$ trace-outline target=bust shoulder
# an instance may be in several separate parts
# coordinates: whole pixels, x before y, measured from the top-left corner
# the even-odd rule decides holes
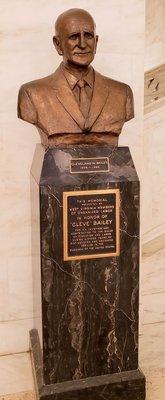
[[[35,80],[25,83],[20,87],[20,91],[25,91],[29,92],[44,88],[51,84],[52,79],[54,74],[51,74],[51,75]]]
[[[129,85],[123,82],[119,81],[116,80],[108,77],[99,73],[100,72],[95,71],[95,73],[99,78],[103,80],[105,85],[115,93],[126,94],[124,93],[128,94],[127,93],[132,90],[131,89]]]

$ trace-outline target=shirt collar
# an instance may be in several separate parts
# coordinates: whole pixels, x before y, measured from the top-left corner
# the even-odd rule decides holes
[[[79,79],[75,76],[69,72],[69,70],[65,67],[63,63],[62,62],[61,67],[63,72],[68,83],[72,90],[73,90],[77,83]],[[83,78],[87,84],[91,87],[91,89],[93,88],[94,80],[94,71],[92,67],[91,68],[90,66],[89,71]]]

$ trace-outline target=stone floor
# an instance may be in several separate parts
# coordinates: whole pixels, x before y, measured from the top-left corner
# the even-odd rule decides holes
[[[142,260],[141,277],[140,318],[140,366],[147,378],[147,396],[146,400],[165,400],[165,306],[165,270],[164,266],[165,254],[165,249],[157,251],[153,254],[153,247],[150,253],[148,248]],[[34,387],[29,353],[22,353],[20,354],[13,354],[0,357],[0,400],[35,400]]]

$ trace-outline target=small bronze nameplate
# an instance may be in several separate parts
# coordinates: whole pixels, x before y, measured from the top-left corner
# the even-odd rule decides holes
[[[105,172],[109,171],[109,158],[107,157],[102,157],[98,158],[85,158],[71,159],[70,164],[70,172],[73,173],[82,173],[101,172]]]
[[[119,229],[120,219],[120,194],[119,189],[107,189],[103,190],[93,190],[81,191],[63,192],[63,237],[64,261],[70,260],[109,257],[118,256],[120,252],[120,239]]]

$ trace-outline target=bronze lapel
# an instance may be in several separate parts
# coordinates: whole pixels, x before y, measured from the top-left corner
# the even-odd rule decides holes
[[[109,93],[109,89],[107,86],[106,80],[97,72],[95,70],[95,78],[93,95],[91,103],[91,105],[88,118],[87,119],[85,125],[85,127],[90,128],[92,127],[96,120],[97,120],[103,109],[107,100],[108,95]]]
[[[53,87],[56,96],[59,101],[65,109],[78,125],[82,130],[84,129],[84,125],[85,121],[84,117],[80,110],[76,100],[72,91],[70,88],[66,79],[62,72],[60,66],[55,72],[53,78]]]

